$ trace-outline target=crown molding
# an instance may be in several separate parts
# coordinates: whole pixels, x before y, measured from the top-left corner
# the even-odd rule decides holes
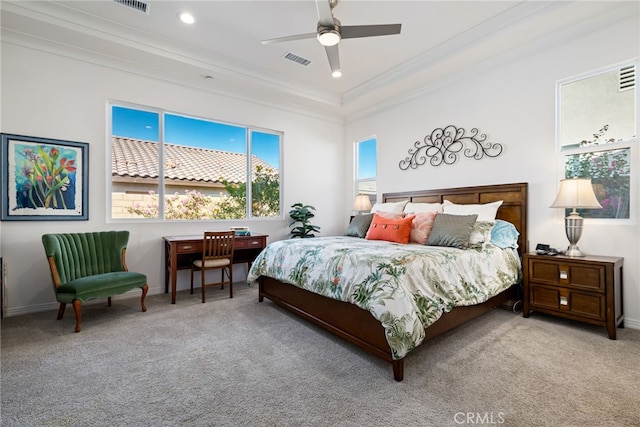
[[[121,59],[91,51],[81,50],[74,46],[64,45],[56,42],[2,29],[2,43],[9,44],[90,64],[126,73],[182,86],[275,109],[336,123],[343,124],[342,114],[331,106],[324,106],[320,109],[317,103],[310,102],[303,98],[299,100],[292,96],[283,96],[283,92],[273,91],[267,87],[254,89],[250,87],[251,80],[233,82],[233,87],[221,84],[209,85],[206,79],[200,76],[201,73],[194,73],[195,77],[185,77],[183,73],[171,73],[166,67],[160,68],[137,62],[128,62]]]
[[[56,41],[46,39],[36,28],[27,34],[2,28],[3,39],[7,42],[131,73],[285,110],[339,122],[351,121],[376,113],[440,87],[445,82],[478,71],[476,64],[499,63],[501,59],[472,58],[475,51],[499,36],[508,37],[507,31],[532,22],[554,12],[581,3],[568,1],[556,2],[522,2],[425,52],[400,66],[379,75],[340,96],[331,95],[317,87],[313,87],[295,80],[286,80],[265,70],[258,69],[212,52],[166,39],[159,39],[148,34],[68,8],[63,3],[43,2],[13,2],[1,1],[0,6],[4,20],[16,17],[55,27],[63,37]],[[638,4],[634,2],[616,2],[613,6],[600,15],[591,17],[574,25],[521,45],[508,47],[505,51],[493,54],[494,58],[509,55],[516,57],[537,45],[561,43],[570,37],[590,31],[595,28],[638,13]],[[465,66],[443,73],[443,66],[465,57]],[[212,81],[204,81],[207,75],[216,76]],[[119,52],[118,58],[110,54],[111,49]]]
[[[476,46],[514,26],[523,22],[564,7],[571,2],[560,1],[558,2],[523,2],[506,10],[500,14],[479,24],[472,28],[451,38],[405,63],[400,66],[381,74],[359,86],[344,93],[342,99],[343,105],[347,105],[377,88],[397,83],[419,72],[423,72],[441,61]]]
[[[640,17],[640,6],[631,2],[624,2],[624,4],[605,13],[590,18],[555,32],[550,33],[527,43],[518,46],[518,49],[510,49],[500,54],[482,60],[469,67],[457,70],[442,78],[437,79],[412,90],[400,91],[396,96],[390,97],[380,102],[369,103],[367,107],[359,108],[343,114],[345,125],[361,119],[380,113],[444,87],[448,86],[477,74],[489,71],[514,62],[525,59],[536,53],[562,44],[570,40],[586,36],[601,28],[613,25],[627,19],[636,19],[636,22]]]
[[[318,87],[313,87],[291,79],[285,80],[268,70],[249,67],[228,57],[217,54],[213,52],[177,42],[168,38],[160,39],[152,37],[141,31],[133,31],[128,27],[111,22],[107,23],[90,15],[80,13],[56,3],[46,2],[3,2],[0,5],[3,14],[11,13],[91,38],[116,45],[119,49],[139,51],[175,62],[202,69],[205,75],[225,76],[227,78],[267,87],[273,90],[305,99],[320,106],[326,106],[334,110],[341,108],[341,97],[329,94]],[[78,52],[85,51],[89,56],[91,49],[86,47],[78,48]],[[100,52],[94,50],[93,54],[105,56]],[[83,41],[77,40],[79,44]]]

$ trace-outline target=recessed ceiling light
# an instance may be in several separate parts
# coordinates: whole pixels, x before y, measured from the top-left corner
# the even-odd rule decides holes
[[[342,76],[342,74],[340,70],[337,70],[333,71],[331,75],[333,76],[331,77],[338,78]]]
[[[184,23],[189,24],[193,24],[195,21],[195,19],[193,15],[187,12],[182,12],[178,14],[178,18]]]

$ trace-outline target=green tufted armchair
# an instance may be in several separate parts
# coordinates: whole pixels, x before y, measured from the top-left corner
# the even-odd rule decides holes
[[[129,237],[129,231],[108,231],[102,232],[47,234],[41,236],[50,269],[57,300],[60,304],[57,320],[62,319],[67,303],[72,303],[76,317],[76,325],[75,332],[81,332],[81,306],[83,302],[97,298],[108,298],[108,306],[111,306],[111,296],[124,293],[135,288],[142,288],[141,306],[142,312],[146,311],[144,300],[148,290],[146,275],[128,271],[125,260],[126,249]]]

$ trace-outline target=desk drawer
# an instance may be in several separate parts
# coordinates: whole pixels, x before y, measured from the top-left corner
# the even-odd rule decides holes
[[[202,243],[201,241],[199,242],[185,242],[177,243],[176,246],[176,252],[177,254],[186,253],[201,253],[202,251]]]
[[[265,244],[265,238],[261,237],[257,237],[253,238],[249,237],[250,238],[236,238],[234,245],[235,249],[259,248],[264,248]]]

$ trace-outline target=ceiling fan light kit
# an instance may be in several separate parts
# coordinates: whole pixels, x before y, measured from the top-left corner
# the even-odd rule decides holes
[[[338,44],[341,38],[340,33],[335,29],[329,29],[327,30],[319,31],[317,35],[318,42],[324,46],[333,46]]]
[[[333,78],[342,76],[341,75],[338,47],[339,42],[343,39],[370,37],[400,34],[401,30],[401,24],[366,25],[350,26],[341,26],[340,21],[333,16],[333,9],[338,5],[338,0],[316,0],[318,19],[316,33],[310,33],[287,36],[273,39],[261,40],[264,45],[275,43],[305,39],[316,37],[320,44],[325,47],[326,52]]]

